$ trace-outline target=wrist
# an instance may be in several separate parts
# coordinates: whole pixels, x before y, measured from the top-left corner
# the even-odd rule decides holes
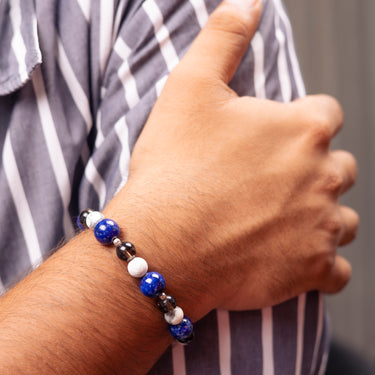
[[[166,281],[167,287],[167,293],[176,297],[177,303],[194,322],[200,319],[215,307],[217,302],[209,291],[208,285],[210,277],[204,263],[198,255],[202,250],[197,251],[198,242],[192,240],[195,228],[191,228],[192,221],[182,219],[185,214],[180,214],[177,209],[173,209],[167,205],[163,205],[161,201],[145,199],[141,201],[139,196],[124,188],[111,202],[103,212],[105,216],[113,218],[119,225],[121,229],[121,237],[126,241],[132,242],[137,247],[137,255],[147,260],[150,270],[162,273]],[[124,273],[123,277],[129,277]]]

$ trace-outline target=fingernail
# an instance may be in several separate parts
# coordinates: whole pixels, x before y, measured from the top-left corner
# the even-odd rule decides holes
[[[235,6],[247,11],[251,8],[257,3],[262,0],[226,0],[227,3]]]

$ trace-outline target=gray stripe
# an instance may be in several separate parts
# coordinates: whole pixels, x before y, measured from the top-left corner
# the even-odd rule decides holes
[[[22,2],[21,9],[22,20],[21,31],[22,37],[26,46],[27,46],[27,51],[25,61],[27,69],[29,73],[41,62],[40,57],[40,53],[39,46],[32,31],[33,31],[35,18],[35,6],[34,1],[30,1],[20,0]]]
[[[16,210],[8,188],[3,170],[1,168],[0,173],[0,202],[2,210],[2,215],[9,218],[9,220],[2,220],[0,228],[0,270],[2,283],[6,286],[18,278],[24,271],[30,267],[30,264],[26,249],[26,240],[23,236],[20,224],[15,214]]]
[[[231,338],[232,347],[231,350],[231,361],[232,375],[241,375],[245,374],[258,375],[262,375],[262,331],[261,333],[262,318],[261,311],[230,312]]]
[[[279,49],[279,44],[275,36],[276,31],[274,22],[275,16],[278,17],[272,1],[264,2],[262,17],[259,29],[264,41],[265,76],[266,78],[266,98],[282,102],[282,97],[278,72],[278,67],[277,65]]]
[[[85,93],[88,99],[90,99],[90,72],[89,67],[90,59],[89,50],[90,46],[89,33],[89,25],[85,19],[76,0],[59,1],[58,7],[59,21],[57,27],[58,33],[60,37],[70,64],[74,72],[76,77]]]
[[[92,108],[93,113],[96,113],[100,104],[101,96],[100,58],[99,42],[100,38],[100,13],[99,1],[95,2],[91,2],[91,15],[90,38],[90,51],[87,53],[90,53],[89,67],[90,73],[90,89]]]
[[[297,309],[298,299],[294,297],[294,299],[273,307],[273,333],[274,361],[275,375],[294,374],[296,365],[297,339]]]
[[[172,357],[171,348],[170,346],[148,374],[149,375],[173,375]]]
[[[293,70],[291,61],[291,57],[289,53],[286,54],[287,58],[287,61],[289,74],[291,85],[292,96],[291,99],[294,100],[299,97],[298,89],[297,86],[296,82],[296,78],[293,73]],[[287,38],[287,32],[286,27],[281,17],[280,18],[280,28],[285,36],[285,45],[287,49],[287,52],[289,52],[289,48],[288,48],[290,43],[294,43]]]
[[[304,330],[305,332],[303,344],[303,349],[302,374],[309,374],[313,357],[314,348],[316,340],[317,328],[318,320],[319,298],[319,292],[309,292],[306,297],[306,306],[305,321]]]
[[[244,96],[246,95],[255,96],[254,79],[254,60],[253,52],[251,48],[249,48],[246,53],[241,63],[229,85],[239,96]]]
[[[169,32],[172,44],[173,44],[178,54],[179,58],[181,58],[188,48],[200,30],[201,30],[193,8],[190,2],[186,1],[179,4],[176,2],[176,6],[171,6],[166,2],[160,1],[157,3],[165,21],[164,23]],[[184,25],[181,24],[181,13],[184,13]]]
[[[215,375],[220,373],[219,362],[218,340],[217,323],[217,318],[216,311],[212,311],[195,325],[196,336],[194,345],[190,345],[185,348],[186,370],[186,375],[198,374]],[[204,358],[204,361],[196,360],[200,358]]]
[[[36,106],[33,90],[29,82],[20,94],[19,101],[28,100],[30,105],[30,111],[25,110],[22,106],[16,106],[13,112],[12,120],[13,122],[10,131],[10,137],[14,153],[24,189],[27,194],[27,198],[37,232],[38,238],[41,248],[47,251],[56,245],[56,238],[63,238],[63,233],[61,225],[62,221],[62,207],[59,193],[42,131],[39,117],[37,112],[33,110],[33,106]],[[49,225],[49,230],[43,230],[47,218],[54,218]]]

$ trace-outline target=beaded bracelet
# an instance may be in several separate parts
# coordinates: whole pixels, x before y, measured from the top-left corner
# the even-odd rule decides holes
[[[117,223],[110,219],[105,218],[101,212],[89,209],[83,210],[77,219],[77,224],[79,229],[83,230],[87,228],[93,229],[96,239],[101,243],[105,245],[115,245],[117,256],[128,263],[127,268],[130,275],[136,278],[141,278],[140,283],[140,289],[143,294],[148,297],[157,299],[157,306],[164,314],[164,318],[169,325],[169,330],[173,337],[179,342],[183,344],[187,344],[191,342],[194,336],[193,324],[189,318],[185,316],[183,310],[176,305],[176,301],[172,296],[168,295],[164,292],[166,284],[163,276],[156,272],[148,272],[148,264],[143,258],[135,256],[136,252],[134,245],[129,242],[123,242],[119,239],[120,229]]]

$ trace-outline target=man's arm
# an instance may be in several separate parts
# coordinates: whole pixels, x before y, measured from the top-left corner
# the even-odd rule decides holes
[[[252,309],[280,302],[307,290],[316,289],[333,292],[342,288],[350,277],[350,265],[335,253],[337,246],[353,239],[358,219],[354,212],[338,205],[337,198],[355,180],[355,162],[350,154],[329,152],[329,141],[342,124],[341,110],[334,100],[324,97],[309,98],[287,105],[248,98],[238,98],[227,86],[255,30],[260,11],[259,1],[245,12],[228,1],[215,12],[182,62],[172,74],[134,150],[128,184],[107,206],[104,214],[118,222],[123,231],[122,237],[134,243],[140,255],[149,261],[150,268],[161,272],[167,280],[167,291],[175,297],[188,316],[196,321],[214,308]],[[34,373],[107,373],[124,371],[133,374],[146,372],[163,352],[171,340],[161,316],[152,302],[142,296],[135,281],[126,274],[124,266],[111,251],[96,243],[92,233],[83,233],[64,247],[1,299],[0,367],[3,373],[21,372]]]

